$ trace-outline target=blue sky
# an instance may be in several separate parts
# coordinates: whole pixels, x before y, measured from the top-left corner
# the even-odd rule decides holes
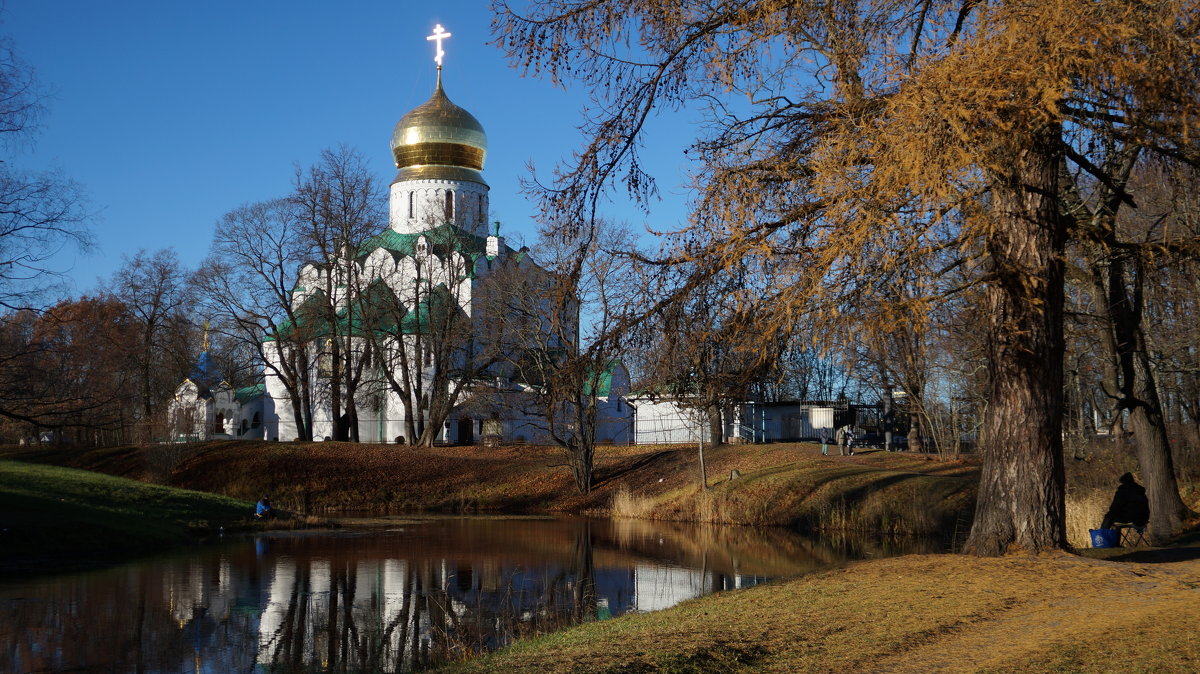
[[[188,266],[196,266],[206,254],[217,218],[241,204],[286,195],[295,166],[313,163],[322,149],[344,144],[360,151],[385,184],[394,174],[388,145],[393,126],[404,113],[428,99],[435,81],[434,44],[424,39],[438,22],[454,36],[445,41],[444,85],[450,98],[480,119],[489,137],[489,152],[484,174],[490,185],[492,210],[511,242],[533,243],[533,208],[518,191],[528,160],[547,176],[557,160],[579,147],[580,111],[588,100],[583,90],[563,91],[542,80],[523,78],[490,43],[490,13],[484,0],[462,0],[422,3],[393,0],[359,0],[338,3],[303,0],[213,0],[191,3],[164,1],[7,0],[0,31],[13,37],[18,53],[34,67],[42,84],[54,92],[35,146],[13,159],[16,165],[31,168],[58,167],[83,186],[99,216],[92,227],[98,246],[90,256],[65,256],[61,265],[75,281],[75,293],[87,292],[139,249],[175,248]],[[648,217],[618,202],[609,215],[639,228],[651,221],[657,229],[669,228],[682,218],[682,144],[694,129],[666,119],[660,122],[663,147],[648,153],[665,198]]]

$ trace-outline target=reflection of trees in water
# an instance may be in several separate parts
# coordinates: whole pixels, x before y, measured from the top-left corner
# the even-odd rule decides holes
[[[8,646],[0,652],[0,671],[114,670],[119,671],[186,671],[319,670],[335,672],[407,670],[464,658],[503,645],[515,638],[634,609],[658,608],[705,592],[752,584],[763,577],[793,575],[828,566],[850,556],[883,555],[893,543],[838,538],[819,542],[778,531],[628,521],[468,523],[433,524],[410,538],[377,535],[283,539],[231,546],[182,561],[154,561],[90,575],[49,579],[0,591],[0,637]]]
[[[6,645],[0,652],[0,672],[54,671],[189,671],[201,666],[212,671],[252,671],[257,643],[257,616],[234,611],[232,604],[216,596],[197,593],[201,586],[220,583],[221,569],[218,559],[206,564],[190,563],[157,568],[153,573],[134,566],[103,573],[44,580],[14,593],[5,588],[0,597],[0,641]]]
[[[597,597],[590,526],[579,529],[567,564],[536,570],[502,564],[480,571],[466,563],[429,559],[414,563],[343,562],[332,569],[318,563],[298,566],[289,576],[285,605],[270,603],[266,610],[282,613],[277,628],[263,634],[258,663],[282,669],[315,667],[327,671],[341,671],[413,669],[463,658],[501,646],[522,635],[550,631],[597,616]]]
[[[843,553],[818,541],[779,528],[738,527],[622,519],[603,522],[603,530],[596,535],[598,545],[655,560],[674,560],[682,565],[732,577],[747,575],[759,578],[793,576],[828,567],[847,558]]]

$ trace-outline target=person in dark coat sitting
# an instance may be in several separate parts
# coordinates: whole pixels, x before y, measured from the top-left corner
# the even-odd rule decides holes
[[[1115,523],[1130,524],[1143,529],[1149,521],[1149,506],[1145,488],[1137,483],[1131,473],[1127,472],[1119,478],[1119,485],[1115,493],[1109,509],[1104,517],[1101,528],[1106,529],[1112,528]]]

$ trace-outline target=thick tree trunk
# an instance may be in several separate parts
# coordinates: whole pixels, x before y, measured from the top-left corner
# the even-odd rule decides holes
[[[1129,422],[1142,479],[1147,491],[1150,509],[1150,539],[1152,544],[1162,544],[1176,532],[1184,519],[1191,513],[1180,497],[1171,449],[1167,436],[1159,398],[1140,327],[1136,330],[1138,348],[1131,356],[1134,381],[1131,393],[1135,404],[1130,408]]]
[[[575,426],[576,432],[572,447],[567,450],[572,453],[572,468],[578,490],[583,494],[589,494],[593,487],[596,434],[596,423],[597,401],[594,397],[584,396],[575,405]],[[584,388],[581,381],[579,388]]]
[[[570,461],[573,475],[578,491],[582,494],[588,494],[592,490],[594,471],[594,443],[589,443],[583,438],[577,438],[575,446],[566,449],[571,454]]]
[[[311,441],[311,435],[308,430],[309,427],[306,420],[301,400],[299,395],[291,395],[291,403],[293,418],[296,423],[296,430],[297,434],[296,439],[304,441]]]
[[[1147,406],[1135,408],[1130,415],[1130,424],[1141,476],[1146,487],[1150,510],[1149,538],[1152,544],[1162,544],[1174,534],[1190,511],[1180,497],[1170,449],[1163,451],[1161,447],[1169,447],[1162,421],[1161,415]]]
[[[970,554],[993,555],[1065,548],[1064,476],[1061,429],[1063,406],[1063,315],[1064,269],[1062,258],[1065,236],[1057,205],[1059,127],[1050,124],[1038,132],[1015,159],[1011,171],[996,183],[993,193],[997,224],[986,240],[991,280],[987,292],[989,316],[988,351],[991,369],[989,404],[983,424],[984,459],[975,518],[963,551]]]

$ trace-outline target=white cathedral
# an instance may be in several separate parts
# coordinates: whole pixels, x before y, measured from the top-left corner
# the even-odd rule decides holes
[[[533,277],[546,274],[525,250],[512,250],[496,230],[488,232],[489,188],[482,174],[487,147],[485,130],[472,114],[451,102],[442,87],[441,40],[449,36],[439,25],[429,39],[437,39],[437,83],[431,98],[399,119],[392,136],[391,151],[398,173],[390,185],[389,227],[364,243],[353,257],[355,284],[328,275],[348,273],[334,262],[304,264],[290,302],[298,314],[307,301],[329,302],[322,289],[336,288],[332,303],[350,317],[368,292],[384,292],[403,305],[388,351],[404,349],[418,363],[422,356],[408,336],[421,332],[421,319],[446,305],[463,312],[470,327],[464,338],[468,352],[495,337],[494,317],[480,305],[497,270],[514,268]],[[299,436],[289,389],[279,376],[280,352],[288,348],[268,339],[263,348],[269,361],[261,385],[235,391],[209,371],[206,380],[181,383],[171,407],[172,437],[191,439],[238,438],[290,441]],[[488,436],[507,442],[547,442],[545,419],[530,402],[530,384],[513,377],[498,376],[470,383],[438,433],[439,442],[469,444]],[[341,422],[356,424],[361,442],[410,442],[405,403],[377,370],[388,362],[378,355],[365,366],[377,368],[355,398],[356,415]],[[629,374],[616,362],[602,376],[598,394],[597,442],[629,443],[633,438],[633,410],[623,398],[629,391]],[[327,385],[319,380],[329,374],[319,355],[310,375],[312,438],[332,438],[334,422]],[[319,338],[311,353],[321,353]],[[567,343],[550,348],[572,348]]]

